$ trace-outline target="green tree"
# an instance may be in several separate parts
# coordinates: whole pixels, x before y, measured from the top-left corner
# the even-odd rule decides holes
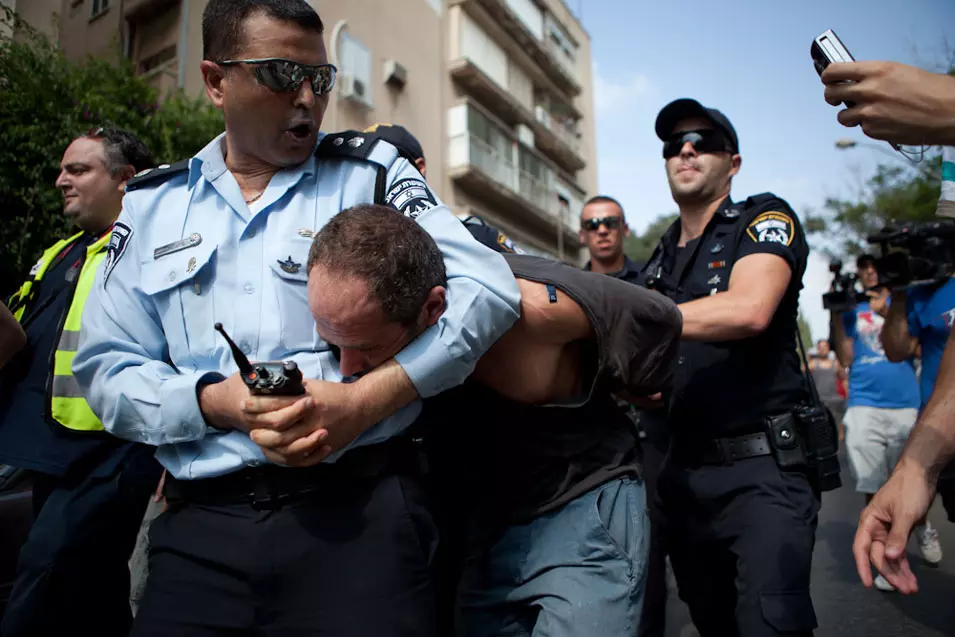
[[[203,99],[192,99],[179,92],[160,102],[157,91],[137,75],[128,60],[88,58],[79,62],[69,61],[59,50],[5,7],[1,7],[5,21],[16,25],[16,38],[0,38],[0,128],[3,132],[3,147],[0,151],[0,202],[4,223],[0,225],[0,294],[7,296],[23,279],[44,248],[74,231],[61,213],[63,200],[54,185],[63,151],[73,138],[103,124],[127,129],[142,138],[158,162],[172,162],[192,155],[224,128],[221,114]]]
[[[639,235],[632,233],[625,239],[624,250],[628,257],[637,263],[646,263],[650,258],[661,237],[670,225],[679,217],[674,213],[667,215],[661,215],[651,223],[643,233]]]
[[[800,310],[797,319],[798,332],[804,348],[807,353],[814,344],[811,333],[810,326]]]

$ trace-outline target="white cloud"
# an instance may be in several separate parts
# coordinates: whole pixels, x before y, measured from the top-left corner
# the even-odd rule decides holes
[[[602,112],[617,110],[623,107],[632,106],[643,99],[654,94],[655,89],[650,79],[644,74],[633,73],[628,76],[620,78],[613,78],[602,75],[599,68],[595,64],[594,73],[594,99],[596,110]]]

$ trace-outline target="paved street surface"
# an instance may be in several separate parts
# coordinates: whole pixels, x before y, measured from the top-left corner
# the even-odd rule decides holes
[[[864,589],[856,574],[851,548],[863,497],[855,492],[851,475],[844,469],[842,488],[825,494],[819,521],[812,576],[812,594],[819,625],[815,637],[955,637],[955,524],[948,522],[944,511],[938,501],[928,517],[939,531],[945,558],[936,569],[922,562],[914,539],[909,548],[921,591],[906,598],[896,593],[883,593],[875,589]],[[671,601],[668,611],[667,637],[697,637],[686,608],[679,600],[671,585]]]

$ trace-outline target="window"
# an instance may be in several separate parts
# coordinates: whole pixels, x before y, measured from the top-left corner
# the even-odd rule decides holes
[[[109,0],[91,0],[91,10],[90,17],[94,18],[105,12],[109,7]]]
[[[373,105],[372,96],[372,77],[371,52],[356,38],[344,32],[341,37],[339,61],[340,59],[340,73],[338,90],[341,97],[353,100],[369,107]]]

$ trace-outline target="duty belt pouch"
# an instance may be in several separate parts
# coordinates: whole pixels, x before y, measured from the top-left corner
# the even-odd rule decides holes
[[[767,417],[765,421],[766,434],[778,465],[781,469],[804,468],[807,464],[805,451],[803,445],[803,439],[797,428],[795,419],[791,413],[787,413],[779,415]]]

